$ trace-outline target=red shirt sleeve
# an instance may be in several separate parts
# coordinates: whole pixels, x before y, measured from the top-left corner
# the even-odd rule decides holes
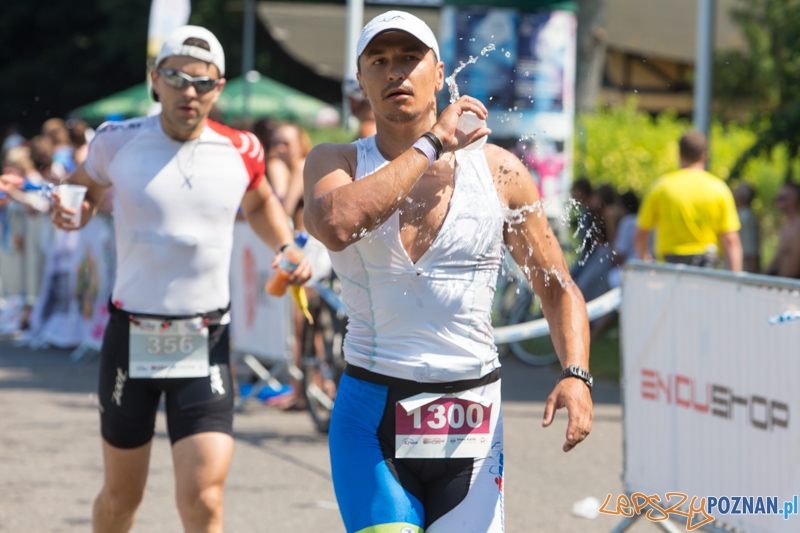
[[[248,192],[258,186],[265,174],[265,155],[263,147],[258,138],[253,133],[233,129],[210,120],[208,120],[209,127],[217,133],[229,139],[240,155],[247,170],[249,182],[247,189]]]

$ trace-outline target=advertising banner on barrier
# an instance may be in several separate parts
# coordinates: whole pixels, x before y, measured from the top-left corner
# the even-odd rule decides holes
[[[44,277],[38,298],[31,312],[30,327],[27,337],[32,346],[48,344],[64,348],[77,346],[82,344],[91,349],[99,350],[108,318],[107,302],[113,286],[115,262],[114,237],[109,218],[97,215],[80,231],[69,232],[55,231],[47,259]]]
[[[800,494],[800,392],[796,379],[800,376],[800,319],[800,283],[761,276],[739,276],[692,268],[635,266],[624,271],[622,304],[624,423],[624,486],[628,496],[621,495],[629,512],[636,510],[631,494],[638,495],[638,512],[645,513],[647,501],[666,509],[679,503],[693,525],[711,518],[753,533],[800,531],[797,501]],[[606,511],[620,508],[614,496],[605,502]],[[656,511],[647,518],[664,515]]]
[[[231,266],[231,331],[234,352],[248,353],[257,357],[275,361],[288,358],[292,343],[290,322],[291,314],[289,295],[277,298],[268,295],[264,290],[264,285],[274,271],[271,265],[274,254],[253,232],[246,222],[237,222],[235,226]]]

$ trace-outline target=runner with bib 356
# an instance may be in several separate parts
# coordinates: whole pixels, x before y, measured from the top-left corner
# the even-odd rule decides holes
[[[145,489],[156,413],[162,393],[166,395],[167,422],[175,469],[177,505],[185,532],[222,532],[223,491],[233,449],[232,424],[234,402],[229,361],[229,271],[235,217],[240,206],[253,230],[275,251],[293,242],[285,211],[264,179],[264,150],[254,135],[225,127],[206,119],[226,82],[223,48],[213,34],[202,27],[186,26],[175,31],[163,44],[151,75],[154,95],[163,105],[160,115],[101,125],[90,146],[87,160],[70,178],[70,182],[88,187],[80,224],[88,222],[107,189],[112,188],[117,252],[117,268],[108,323],[101,352],[99,397],[106,483],[94,503],[93,522],[94,532],[129,532]],[[74,211],[57,205],[53,224],[64,230],[78,229],[71,220]],[[311,269],[305,261],[296,270],[288,282],[300,285],[310,277]]]

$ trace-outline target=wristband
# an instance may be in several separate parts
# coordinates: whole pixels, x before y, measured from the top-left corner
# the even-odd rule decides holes
[[[443,145],[439,138],[433,133],[429,131],[422,134],[422,138],[426,138],[432,144],[436,152],[434,157],[438,160],[442,155],[444,150]]]
[[[436,159],[436,150],[432,144],[421,137],[412,146],[412,148],[415,148],[422,152],[428,158],[429,162],[428,167],[432,166]]]

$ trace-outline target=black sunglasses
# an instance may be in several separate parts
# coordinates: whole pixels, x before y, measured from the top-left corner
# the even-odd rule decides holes
[[[170,69],[164,69],[158,68],[157,72],[164,76],[165,82],[171,87],[181,90],[186,88],[189,84],[193,85],[198,94],[203,94],[208,92],[215,88],[219,83],[220,79],[212,79],[208,76],[192,77],[183,72]]]

